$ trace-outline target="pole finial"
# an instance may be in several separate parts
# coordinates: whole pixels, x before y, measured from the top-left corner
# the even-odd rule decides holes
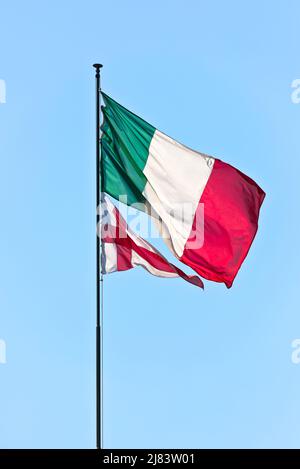
[[[103,67],[103,65],[98,63],[94,63],[96,64],[93,64],[93,67],[99,70],[99,69]]]

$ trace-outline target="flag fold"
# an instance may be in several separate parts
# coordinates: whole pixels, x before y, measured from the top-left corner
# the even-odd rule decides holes
[[[103,195],[101,207],[101,227],[102,249],[102,270],[103,274],[132,269],[134,267],[141,266],[154,276],[169,278],[180,277],[189,282],[199,287],[203,288],[203,283],[201,279],[194,275],[188,275],[171,263],[163,256],[148,242],[132,231],[118,210],[106,195]]]

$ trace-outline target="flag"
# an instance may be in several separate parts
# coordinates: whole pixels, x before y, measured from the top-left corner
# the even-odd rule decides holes
[[[148,242],[133,232],[128,225],[118,210],[106,195],[103,195],[101,207],[101,227],[102,249],[102,271],[104,274],[119,271],[129,270],[134,267],[141,266],[154,276],[169,278],[180,277],[189,282],[199,287],[203,288],[203,283],[201,279],[194,275],[187,275],[174,265],[170,263]]]
[[[178,259],[192,268],[200,275],[209,280],[225,283],[228,288],[232,285],[234,279],[249,250],[257,230],[259,213],[265,194],[261,188],[250,178],[232,166],[216,158],[193,150],[177,142],[119,104],[103,92],[105,105],[103,109],[104,121],[102,127],[102,171],[104,191],[117,199],[125,195],[128,206],[134,204],[150,208],[157,219],[160,233],[173,253]]]

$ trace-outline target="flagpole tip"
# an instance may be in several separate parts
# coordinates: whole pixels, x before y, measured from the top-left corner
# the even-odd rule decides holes
[[[96,64],[93,64],[93,67],[99,70],[99,69],[103,67],[103,65],[98,63],[94,63]]]

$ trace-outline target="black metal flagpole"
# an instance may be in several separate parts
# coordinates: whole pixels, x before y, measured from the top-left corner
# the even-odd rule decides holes
[[[101,136],[100,125],[101,93],[100,70],[102,68],[102,64],[94,64],[93,66],[96,70],[95,78],[96,84],[96,214],[97,231],[96,238],[96,445],[98,449],[101,449],[102,443],[102,400],[103,396],[101,395],[102,389],[102,365],[101,360],[102,356],[101,351],[102,346],[101,342],[102,336],[102,319],[101,315],[102,313],[103,281],[101,267],[101,238],[101,226],[99,226],[99,222],[101,190],[101,176],[100,172],[101,168]]]

